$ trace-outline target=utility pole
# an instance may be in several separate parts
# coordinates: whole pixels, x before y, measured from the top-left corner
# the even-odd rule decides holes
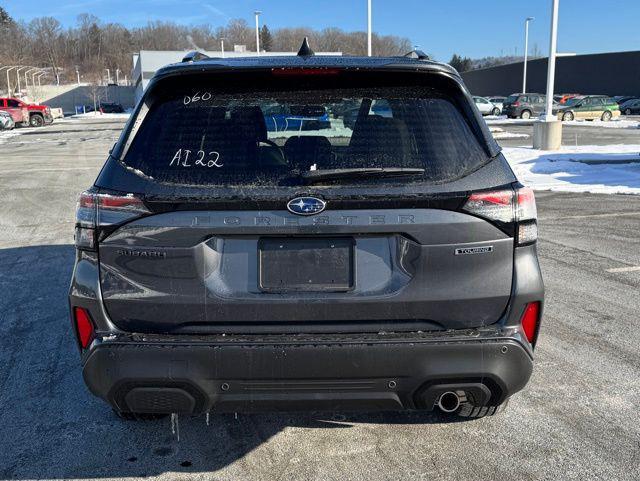
[[[367,54],[370,58],[372,55],[372,0],[368,0],[367,7],[367,26],[368,24],[367,31]]]
[[[257,11],[254,12],[255,16],[255,20],[256,40],[256,51],[259,56],[260,53],[260,49],[259,28],[259,15],[263,12],[255,10]]]
[[[525,21],[525,39],[524,62],[523,85],[522,93],[526,93],[527,83],[527,69],[528,53],[529,31],[529,23],[534,20],[534,17],[528,17]]]

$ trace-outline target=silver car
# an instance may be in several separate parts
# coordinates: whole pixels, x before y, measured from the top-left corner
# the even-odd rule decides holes
[[[15,127],[15,123],[9,113],[4,111],[0,111],[0,130],[10,130],[14,128]]]
[[[498,117],[501,113],[501,108],[493,104],[489,99],[483,97],[475,96],[473,98],[474,102],[478,108],[478,109],[483,116],[493,115]]]

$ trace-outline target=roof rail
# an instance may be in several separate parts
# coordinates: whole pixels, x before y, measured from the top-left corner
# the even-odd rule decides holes
[[[315,52],[310,48],[308,41],[308,37],[304,37],[302,44],[297,54],[297,56],[314,56]]]
[[[183,63],[198,61],[206,59],[207,59],[211,58],[205,54],[201,52],[195,51],[193,51],[188,53],[183,57],[182,62]]]
[[[421,60],[430,60],[430,58],[426,53],[421,50],[416,49],[411,51],[404,55],[404,57],[416,59]]]

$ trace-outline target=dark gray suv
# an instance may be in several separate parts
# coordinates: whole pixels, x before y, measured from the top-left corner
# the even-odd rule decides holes
[[[80,351],[84,378],[91,392],[107,401],[122,416],[278,410],[441,410],[472,418],[493,414],[529,381],[543,304],[543,285],[536,252],[537,226],[533,192],[519,184],[455,70],[417,55],[391,58],[319,57],[304,49],[298,56],[223,59],[192,56],[157,72],[92,187],[79,197],[76,230],[77,257],[69,294],[72,323]],[[297,114],[289,121],[299,129],[267,129],[264,110],[276,103]],[[330,112],[328,129],[305,128],[304,121],[317,122],[318,112]],[[340,113],[352,111],[357,104],[357,115],[346,124]]]

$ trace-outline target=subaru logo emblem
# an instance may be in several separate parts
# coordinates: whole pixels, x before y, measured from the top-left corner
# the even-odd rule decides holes
[[[322,212],[326,206],[326,202],[320,199],[313,197],[298,197],[291,200],[287,203],[287,209],[294,214],[303,215],[313,215]]]

